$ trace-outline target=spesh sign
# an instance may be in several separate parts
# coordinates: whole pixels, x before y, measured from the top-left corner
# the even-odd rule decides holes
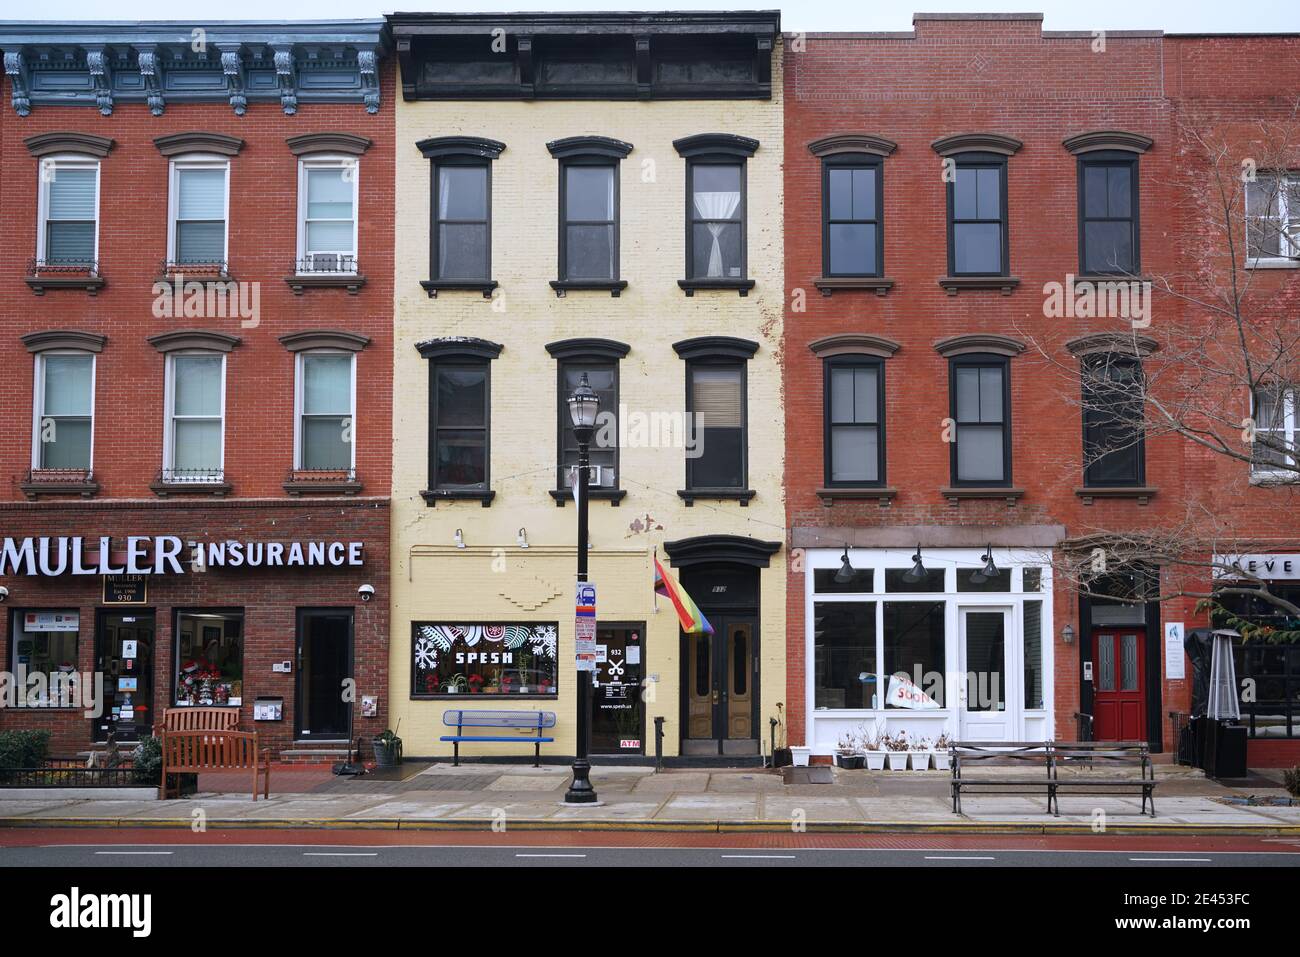
[[[363,566],[363,543],[334,541],[276,542],[226,540],[213,542],[187,543],[177,536],[159,536],[126,536],[124,549],[120,556],[114,557],[111,536],[100,536],[87,555],[87,539],[79,536],[6,537],[0,544],[0,576],[15,575],[55,577],[62,575],[147,575],[184,574],[184,562],[199,570],[214,568],[321,566]]]

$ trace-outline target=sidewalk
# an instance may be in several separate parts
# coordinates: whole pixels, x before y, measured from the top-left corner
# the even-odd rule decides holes
[[[1105,831],[1269,834],[1300,838],[1300,806],[1232,804],[1249,796],[1286,798],[1277,780],[1255,776],[1246,787],[1226,787],[1190,769],[1164,766],[1157,770],[1156,819],[1141,815],[1139,798],[1062,795],[1060,817],[1045,814],[1045,796],[963,796],[963,815],[951,813],[948,771],[882,772],[832,770],[830,784],[788,783],[780,772],[757,770],[669,770],[657,773],[645,767],[596,767],[591,774],[601,806],[573,806],[562,803],[570,771],[561,766],[465,765],[408,765],[390,777],[374,774],[354,779],[333,777],[327,768],[275,768],[270,800],[251,801],[246,776],[201,776],[199,793],[183,800],[69,800],[55,792],[0,800],[0,827],[189,827],[199,818],[209,827],[447,829],[625,829],[815,831],[933,831],[1092,832],[1103,811]]]

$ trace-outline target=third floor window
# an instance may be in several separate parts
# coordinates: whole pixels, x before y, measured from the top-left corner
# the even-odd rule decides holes
[[[96,262],[98,254],[99,165],[97,161],[80,157],[45,158],[40,165],[40,211],[37,259],[42,265],[87,267]]]
[[[228,259],[228,199],[229,163],[219,158],[188,158],[173,160],[170,208],[170,228],[168,246],[168,261],[179,266],[224,266]]]

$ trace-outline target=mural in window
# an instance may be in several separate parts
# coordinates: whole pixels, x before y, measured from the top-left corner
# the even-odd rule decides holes
[[[557,622],[480,624],[412,622],[412,697],[462,695],[554,695],[557,691]]]

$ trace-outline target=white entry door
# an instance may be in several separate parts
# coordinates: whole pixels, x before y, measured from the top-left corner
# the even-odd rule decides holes
[[[1016,707],[1018,682],[1016,678],[1013,618],[1011,607],[989,606],[959,607],[959,674],[957,678],[958,715],[961,741],[1017,741]]]

